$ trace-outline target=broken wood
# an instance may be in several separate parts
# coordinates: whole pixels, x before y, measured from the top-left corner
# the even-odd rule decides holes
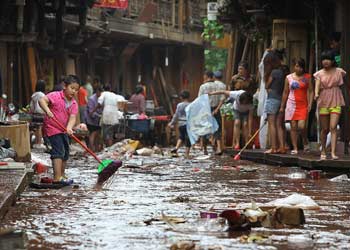
[[[166,85],[167,85],[162,69],[159,66],[158,69],[161,85],[162,86],[166,101],[166,105],[167,104],[171,115],[174,115],[174,113],[172,105],[171,99],[168,94],[167,91]]]

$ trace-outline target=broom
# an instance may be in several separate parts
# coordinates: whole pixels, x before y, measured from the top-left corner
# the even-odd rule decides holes
[[[267,123],[267,119],[265,119],[263,124],[253,135],[245,145],[239,152],[239,153],[235,155],[233,159],[236,160],[240,160],[241,153],[243,152],[254,139],[261,130],[266,124]]]
[[[98,177],[96,186],[102,187],[105,182],[122,166],[122,161],[118,160],[111,160],[107,159],[103,160],[99,159],[96,154],[83,143],[73,134],[69,136],[84,148],[83,149],[96,159],[97,162],[99,162],[98,171]],[[67,132],[67,129],[58,121],[56,117],[52,117],[52,118],[58,126],[66,132]]]

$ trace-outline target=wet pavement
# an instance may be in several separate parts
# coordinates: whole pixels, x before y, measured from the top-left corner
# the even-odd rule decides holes
[[[134,166],[122,168],[106,189],[102,191],[96,191],[92,189],[96,179],[96,164],[92,159],[78,158],[72,161],[67,172],[69,176],[79,183],[79,188],[66,188],[59,190],[39,190],[27,189],[15,206],[1,222],[1,226],[12,226],[26,233],[28,249],[169,249],[172,244],[182,240],[193,240],[197,249],[350,249],[350,182],[332,183],[324,176],[320,180],[304,179],[288,179],[291,168],[252,164],[246,161],[234,162],[226,156],[205,160],[185,160],[181,158],[158,158],[144,157],[134,160]],[[235,204],[248,203],[253,200],[258,203],[265,203],[278,198],[285,197],[293,193],[300,193],[311,197],[321,206],[321,210],[305,211],[306,224],[300,227],[279,229],[253,228],[250,232],[232,233],[225,232],[225,226],[220,225],[214,220],[199,219],[199,211],[206,210],[211,207],[218,208],[226,208]],[[175,227],[156,219],[163,214],[185,218],[186,222]],[[252,234],[260,236],[258,242],[244,243],[241,236]],[[240,164],[239,170],[230,166]]]

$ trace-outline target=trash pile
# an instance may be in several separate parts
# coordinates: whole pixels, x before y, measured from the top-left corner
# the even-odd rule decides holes
[[[3,138],[1,139],[0,140],[0,160],[3,161],[12,161],[15,159],[16,155],[16,151],[12,148],[11,149],[11,144],[9,139]]]

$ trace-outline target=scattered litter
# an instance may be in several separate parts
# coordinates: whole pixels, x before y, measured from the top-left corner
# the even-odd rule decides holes
[[[337,182],[350,181],[350,180],[346,174],[341,174],[343,175],[340,175],[329,180],[333,182]]]
[[[277,199],[266,204],[268,206],[282,207],[287,206],[293,206],[304,209],[309,210],[315,210],[320,209],[319,205],[311,198],[305,195],[297,194],[293,194],[285,198]]]
[[[210,156],[208,155],[200,155],[202,156],[198,156],[193,159],[197,160],[206,160],[210,158]]]
[[[170,250],[194,250],[196,246],[194,242],[192,241],[180,241],[171,245]]]
[[[141,148],[143,149],[136,150],[136,152],[138,155],[145,156],[151,156],[154,152],[152,149],[148,148]]]
[[[171,200],[171,202],[176,202],[185,203],[190,202],[190,198],[186,196],[179,196]]]
[[[312,240],[309,236],[302,234],[295,234],[293,235],[289,235],[287,238],[288,244],[292,245],[297,248],[300,249],[308,249],[313,245],[313,241]]]
[[[260,243],[265,242],[268,238],[268,236],[259,234],[251,234],[248,236],[249,235],[244,235],[240,237],[240,243]]]

